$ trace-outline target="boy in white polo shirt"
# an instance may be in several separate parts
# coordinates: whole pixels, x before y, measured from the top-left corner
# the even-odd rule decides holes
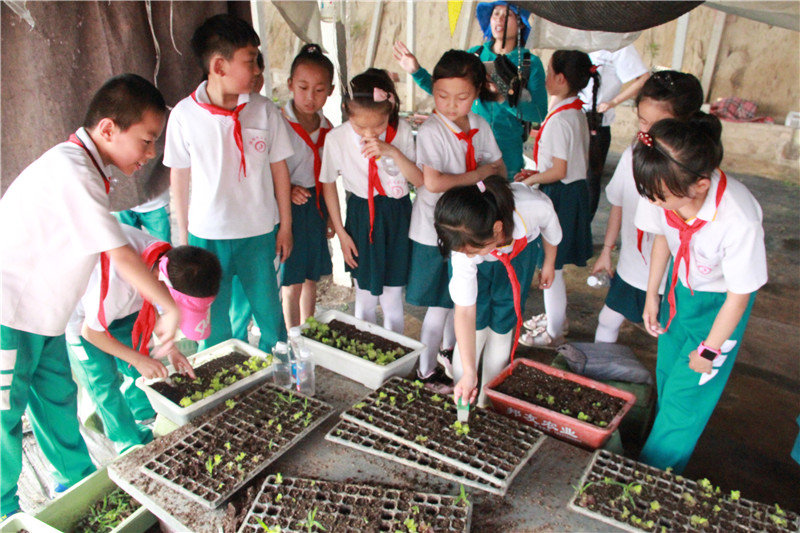
[[[285,159],[293,153],[287,129],[279,111],[266,97],[250,92],[253,79],[259,72],[257,61],[259,38],[250,25],[234,16],[223,14],[209,18],[193,33],[192,46],[208,77],[192,94],[177,103],[168,121],[164,164],[171,168],[171,190],[174,201],[179,244],[191,244],[214,252],[221,261],[223,274],[218,296],[211,308],[211,336],[200,344],[201,349],[231,338],[231,289],[233,275],[238,277],[261,332],[259,347],[268,351],[284,334],[274,260],[277,254],[283,262],[289,255],[292,247],[290,180]]]
[[[150,276],[139,255],[128,246],[117,220],[109,213],[110,164],[129,176],[155,156],[155,142],[163,130],[166,107],[162,96],[152,84],[137,75],[125,74],[108,80],[92,98],[84,123],[66,142],[60,143],[31,164],[16,178],[0,201],[0,289],[0,400],[2,480],[0,486],[0,514],[5,515],[18,511],[17,483],[22,465],[22,414],[28,406],[32,428],[42,451],[55,470],[55,478],[61,488],[75,483],[95,469],[79,431],[75,383],[71,376],[64,337],[67,322],[85,288],[101,252],[140,293],[163,308],[164,314],[156,328],[156,333],[169,349],[181,316],[167,289]]]
[[[133,445],[149,443],[153,439],[152,430],[135,422],[155,417],[155,413],[145,393],[133,383],[140,376],[147,378],[165,378],[169,372],[158,359],[151,358],[148,345],[152,336],[151,326],[156,310],[131,285],[121,278],[113,265],[105,273],[98,263],[93,271],[87,290],[71,317],[66,334],[71,367],[77,380],[88,392],[102,421],[105,435],[114,442],[120,454]],[[139,254],[153,276],[167,283],[181,312],[181,329],[186,337],[196,341],[207,337],[209,330],[207,326],[209,308],[218,290],[221,268],[216,257],[206,250],[188,246],[175,247],[131,226],[123,225],[122,230],[131,247]],[[174,369],[195,379],[191,365],[176,348],[167,354]],[[108,292],[103,293],[104,282]],[[168,263],[161,269],[162,261]]]

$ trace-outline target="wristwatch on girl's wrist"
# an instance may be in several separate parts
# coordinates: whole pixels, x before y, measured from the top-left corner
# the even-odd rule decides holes
[[[706,346],[704,342],[701,342],[697,349],[698,355],[703,358],[712,361],[721,354],[721,350],[711,348]]]

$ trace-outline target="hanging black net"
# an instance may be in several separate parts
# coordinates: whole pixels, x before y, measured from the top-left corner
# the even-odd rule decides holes
[[[512,3],[528,10],[534,14],[562,26],[583,30],[615,32],[634,32],[657,26],[674,19],[703,3],[702,1],[662,1],[653,0],[649,1],[516,1]]]

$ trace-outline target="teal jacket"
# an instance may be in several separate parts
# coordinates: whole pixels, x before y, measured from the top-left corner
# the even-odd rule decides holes
[[[531,67],[527,87],[531,95],[531,101],[519,102],[518,108],[513,108],[506,102],[484,102],[476,99],[471,110],[486,119],[491,127],[507,168],[509,180],[525,166],[522,158],[524,127],[519,120],[535,123],[541,123],[547,115],[547,93],[545,87],[545,72],[541,60],[530,52]],[[489,40],[482,45],[468,49],[469,53],[477,53],[483,62],[492,62],[498,57],[491,49],[493,41]],[[421,68],[413,74],[413,78],[419,87],[430,94],[432,93],[432,76],[427,70]],[[521,55],[517,49],[506,55],[517,66],[520,57],[525,58],[525,49]],[[517,118],[518,112],[521,118]]]

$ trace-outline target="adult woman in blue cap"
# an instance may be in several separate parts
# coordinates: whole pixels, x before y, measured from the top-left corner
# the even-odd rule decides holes
[[[505,56],[511,64],[501,60],[508,68],[498,68],[498,74],[508,74],[511,69],[514,75],[521,74],[527,85],[520,88],[514,87],[513,93],[501,87],[506,97],[502,102],[475,101],[472,110],[489,122],[503,156],[510,181],[523,166],[522,149],[527,130],[523,122],[540,123],[547,114],[547,95],[545,87],[545,73],[541,60],[524,48],[530,29],[529,12],[511,3],[502,1],[482,2],[477,5],[476,15],[486,40],[482,45],[472,47],[467,51],[477,54],[483,62],[495,63],[499,56]],[[416,58],[401,41],[394,45],[394,57],[405,71],[411,73],[415,82],[428,93],[432,92],[431,74],[420,66]]]

